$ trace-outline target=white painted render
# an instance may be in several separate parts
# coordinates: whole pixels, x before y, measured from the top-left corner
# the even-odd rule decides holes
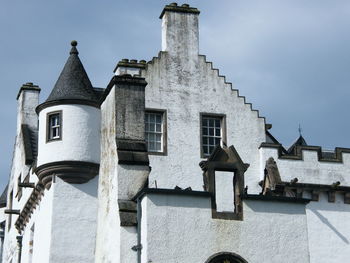
[[[336,195],[336,199],[335,203],[329,203],[325,193],[321,193],[319,202],[310,202],[306,207],[308,230],[308,234],[310,254],[310,263],[346,262],[348,262],[350,257],[350,204],[344,204],[342,196]]]
[[[52,228],[53,206],[53,195],[55,185],[53,183],[50,190],[45,192],[45,194],[37,208],[36,207],[35,212],[32,217],[34,220],[28,224],[25,230],[25,240],[28,241],[30,237],[30,229],[34,223],[35,225],[34,237],[33,244],[33,262],[50,262],[51,245],[52,235]],[[23,262],[27,262],[25,260],[28,256],[29,243],[24,241],[22,251],[24,255]],[[59,231],[59,229],[56,230]]]
[[[252,201],[244,201],[244,221],[212,219],[211,212],[210,197],[197,197],[148,194],[142,201],[142,259],[142,263],[154,262],[161,263],[185,263],[204,262],[212,255],[219,252],[233,252],[241,256],[250,263],[280,263],[309,262],[309,256],[307,230],[307,223],[304,204]]]
[[[118,211],[119,211],[117,199],[118,193],[118,185],[117,176],[115,176],[117,167],[117,157],[115,137],[115,129],[116,125],[115,112],[115,90],[113,87],[101,106],[101,159],[99,175],[98,200],[98,215],[95,262],[97,263],[112,262],[120,258],[120,221]]]
[[[97,221],[97,191],[98,177],[96,177],[85,184],[70,184],[65,182],[59,178],[56,178],[53,187],[52,219],[51,230],[51,242],[49,263],[57,263],[70,262],[83,263],[94,262],[94,255]]]
[[[74,104],[75,105],[59,105],[46,108],[39,113],[39,144],[38,161],[37,166],[53,162],[62,161],[82,161],[99,163],[100,159],[100,123],[101,121],[99,109],[91,106]],[[61,110],[63,118],[62,123],[62,140],[46,142],[47,113],[53,112]]]
[[[234,192],[233,181],[234,173],[230,172],[216,171],[215,174],[215,194],[217,211],[222,212],[224,211],[229,212],[234,212]]]

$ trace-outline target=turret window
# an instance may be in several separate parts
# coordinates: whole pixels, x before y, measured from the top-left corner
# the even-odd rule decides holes
[[[47,141],[60,140],[62,137],[62,112],[60,111],[56,112],[53,112],[48,114],[47,123]]]

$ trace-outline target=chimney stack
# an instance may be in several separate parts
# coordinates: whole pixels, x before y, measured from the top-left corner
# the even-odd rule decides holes
[[[178,7],[177,3],[172,3],[165,6],[160,16],[162,20],[162,51],[165,51],[172,55],[178,56],[186,58],[197,56],[199,51],[199,41],[198,18],[200,11],[196,8],[191,7],[187,4],[184,4]]]
[[[38,117],[35,110],[39,103],[39,98],[40,90],[39,86],[35,85],[30,82],[22,85],[18,93],[17,98],[18,103],[17,124],[17,134],[21,133],[21,127],[23,124],[28,125],[28,127],[35,131],[37,130],[38,121]]]

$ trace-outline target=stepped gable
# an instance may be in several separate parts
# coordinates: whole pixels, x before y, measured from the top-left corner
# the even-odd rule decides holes
[[[79,53],[76,47],[78,42],[72,41],[71,43],[72,47],[70,51],[70,55],[55,85],[49,96],[44,104],[50,104],[50,106],[56,102],[62,102],[82,104],[86,104],[98,107],[98,99],[92,85],[81,61],[80,60],[78,55]]]

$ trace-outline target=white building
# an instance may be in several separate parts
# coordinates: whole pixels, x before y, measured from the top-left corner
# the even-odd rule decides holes
[[[321,147],[309,146],[301,136],[290,149],[286,149],[267,131],[272,127],[245,100],[206,58],[198,53],[198,26],[199,10],[185,5],[173,4],[165,6],[160,16],[162,20],[162,50],[150,62],[123,59],[117,65],[113,78],[104,90],[93,87],[78,56],[77,43],[73,40],[69,58],[50,95],[44,103],[39,104],[40,88],[32,83],[24,84],[17,95],[18,109],[16,141],[10,179],[7,189],[0,200],[2,229],[4,234],[1,238],[2,263],[26,262],[41,263],[81,262],[204,263],[228,263],[349,262],[350,252],[350,149],[336,148],[334,152],[324,152]]]

